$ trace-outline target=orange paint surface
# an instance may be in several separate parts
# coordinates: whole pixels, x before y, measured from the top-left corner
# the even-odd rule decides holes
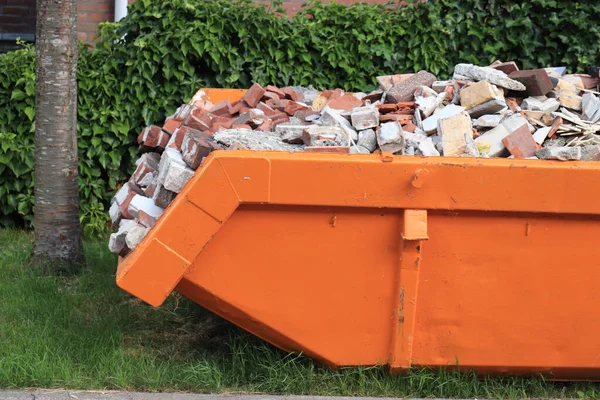
[[[458,366],[482,373],[536,374],[552,372],[551,379],[600,379],[600,291],[600,247],[596,243],[600,233],[600,191],[594,183],[600,174],[600,163],[497,159],[394,157],[389,156],[237,151],[217,151],[210,156],[138,247],[118,265],[117,285],[154,306],[159,306],[173,289],[245,329],[283,349],[306,354],[332,367],[384,364],[395,374],[412,367]]]

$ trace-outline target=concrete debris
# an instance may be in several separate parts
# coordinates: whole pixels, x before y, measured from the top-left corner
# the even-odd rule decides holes
[[[581,147],[552,146],[554,147],[545,147],[537,151],[535,155],[540,159],[545,160],[575,161],[581,160],[582,156],[582,151]]]
[[[451,117],[458,114],[465,110],[463,106],[450,105],[445,107],[430,117],[422,121],[422,128],[426,133],[431,134],[436,132],[438,128],[438,121],[441,119]]]
[[[380,126],[377,131],[377,141],[380,149],[384,152],[390,152],[396,154],[403,154],[405,149],[405,144],[404,133],[399,122],[388,122],[390,123],[385,123]]]
[[[457,64],[455,67],[455,74],[469,78],[475,81],[487,81],[492,84],[508,89],[518,91],[525,91],[527,87],[523,84],[510,78],[503,72],[493,68],[476,66],[471,64]]]
[[[368,129],[363,131],[359,132],[357,145],[365,148],[369,150],[369,152],[374,152],[377,148],[377,137],[375,131],[372,129]]]
[[[561,104],[557,99],[551,98],[544,98],[543,100],[535,97],[529,97],[524,99],[520,107],[524,110],[537,111],[541,111],[547,113],[553,112],[559,109]]]
[[[497,98],[485,102],[474,107],[467,111],[471,118],[477,118],[483,115],[497,113],[501,112],[507,108],[506,102],[502,99]]]
[[[516,63],[497,61],[488,67],[465,64],[456,64],[452,80],[439,80],[428,71],[376,77],[380,88],[369,93],[352,93],[339,89],[318,91],[311,87],[283,87],[254,85],[238,100],[226,100],[212,104],[204,90],[199,90],[189,103],[183,105],[161,125],[152,125],[143,129],[138,138],[141,153],[131,177],[115,194],[108,211],[115,231],[109,238],[109,249],[124,257],[135,248],[155,225],[205,160],[215,150],[240,151],[272,151],[329,153],[347,157],[388,152],[402,156],[491,157],[571,161],[600,161],[600,101],[597,75],[568,74],[564,67],[520,71]]]

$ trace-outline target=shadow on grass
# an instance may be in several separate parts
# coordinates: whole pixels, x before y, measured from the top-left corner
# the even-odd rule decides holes
[[[513,398],[536,397],[599,397],[600,387],[591,383],[566,384],[545,382],[541,379],[509,378],[494,378],[479,380],[470,374],[419,371],[400,377],[390,377],[383,368],[358,368],[330,371],[303,357],[287,354],[244,332],[176,293],[159,309],[152,308],[117,288],[115,283],[116,257],[108,252],[105,240],[88,240],[84,243],[87,266],[78,277],[39,277],[26,267],[31,248],[32,235],[23,231],[1,230],[0,236],[0,387],[10,388],[36,387],[82,389],[120,389],[150,391],[236,392],[257,393],[408,397]]]

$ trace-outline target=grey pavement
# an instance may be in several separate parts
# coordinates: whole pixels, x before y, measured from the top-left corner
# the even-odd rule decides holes
[[[284,396],[262,395],[208,395],[184,393],[147,393],[131,392],[109,391],[76,391],[54,390],[23,390],[19,391],[0,391],[0,400],[392,400],[392,398],[350,397],[306,396]]]

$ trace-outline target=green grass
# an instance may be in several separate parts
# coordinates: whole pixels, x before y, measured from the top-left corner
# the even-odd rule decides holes
[[[468,374],[436,372],[414,372],[405,377],[391,377],[381,368],[349,369],[335,372],[321,367],[305,358],[287,354],[245,333],[182,297],[173,294],[162,308],[155,309],[130,296],[115,286],[116,257],[106,250],[106,240],[87,240],[85,244],[87,267],[78,277],[39,277],[27,268],[33,235],[22,231],[0,230],[0,388],[17,388],[122,389],[148,391],[238,392],[253,393],[414,397],[511,398],[538,397],[571,397],[600,398],[600,386],[592,383],[565,384],[545,382],[541,379],[507,378],[493,378],[478,380]]]

